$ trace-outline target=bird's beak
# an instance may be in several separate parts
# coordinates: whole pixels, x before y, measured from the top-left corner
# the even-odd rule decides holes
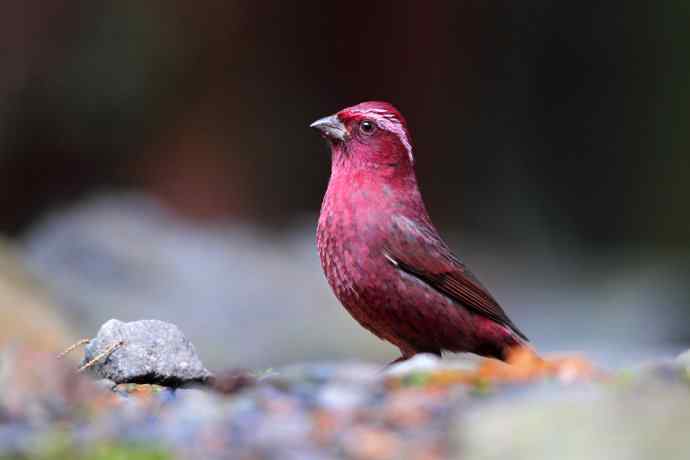
[[[324,136],[332,140],[345,141],[347,135],[347,131],[343,123],[338,119],[337,115],[333,115],[319,119],[312,123],[309,127],[316,129]]]

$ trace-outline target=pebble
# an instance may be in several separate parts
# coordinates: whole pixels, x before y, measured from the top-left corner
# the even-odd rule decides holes
[[[111,319],[100,328],[96,337],[87,344],[81,366],[88,366],[90,371],[102,379],[106,379],[118,384],[128,383],[155,384],[177,387],[206,382],[212,375],[202,364],[193,345],[174,324],[156,320],[146,320],[127,322]]]

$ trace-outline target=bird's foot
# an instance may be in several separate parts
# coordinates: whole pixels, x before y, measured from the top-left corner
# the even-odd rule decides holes
[[[404,355],[388,363],[384,368],[384,370],[389,368],[394,365],[407,360],[411,357],[410,356],[406,356]]]

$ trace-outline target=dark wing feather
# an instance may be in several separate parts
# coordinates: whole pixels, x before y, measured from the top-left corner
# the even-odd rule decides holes
[[[517,328],[497,302],[481,284],[477,278],[456,258],[430,225],[416,223],[410,219],[403,217],[398,217],[393,220],[393,225],[384,249],[384,256],[399,269],[423,281],[441,293],[469,309],[487,317],[498,323],[509,327],[524,340],[529,339]]]

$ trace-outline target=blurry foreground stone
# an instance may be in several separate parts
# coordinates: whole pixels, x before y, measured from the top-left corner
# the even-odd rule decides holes
[[[45,427],[62,419],[69,419],[75,421],[82,418],[80,414],[83,408],[94,403],[99,404],[103,402],[100,398],[110,399],[111,396],[100,391],[92,380],[79,375],[74,370],[71,364],[56,359],[54,353],[38,352],[23,346],[14,346],[0,349],[0,420],[0,427],[4,426],[3,423],[16,424],[30,428]]]
[[[0,319],[0,347],[6,346],[11,343],[17,343],[35,350],[48,351],[56,351],[64,348],[64,344],[73,341],[74,337],[58,313],[59,309],[52,302],[38,281],[28,274],[20,258],[18,250],[10,243],[0,238]]]
[[[644,370],[638,375],[625,377],[602,388],[572,388],[562,392],[540,384],[519,399],[500,399],[489,401],[478,411],[459,416],[452,434],[453,442],[464,451],[465,459],[500,460],[509,458],[513,460],[557,459],[564,460],[649,460],[687,460],[690,456],[690,385],[682,370],[667,364]]]
[[[81,365],[101,378],[109,380],[117,384],[131,383],[155,384],[173,387],[177,387],[206,382],[212,374],[203,365],[197,354],[193,345],[175,325],[157,320],[144,320],[125,323],[112,318],[101,327],[96,337],[89,342],[85,349],[85,355]]]

